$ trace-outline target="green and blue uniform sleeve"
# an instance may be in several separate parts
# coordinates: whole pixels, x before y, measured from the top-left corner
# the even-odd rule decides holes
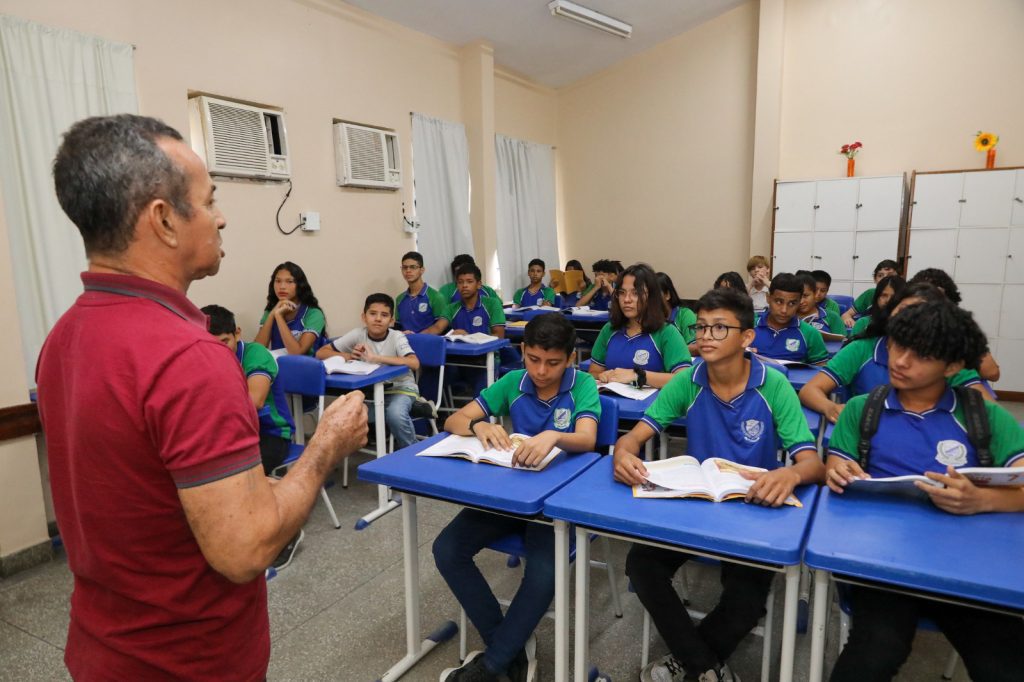
[[[506,319],[501,300],[494,296],[484,298],[480,299],[485,309],[488,313],[490,320],[490,326],[505,326]]]
[[[696,312],[687,307],[681,306],[678,310],[675,323],[684,341],[687,345],[692,344],[696,338],[696,332],[692,331],[691,327],[696,324],[697,320]]]
[[[815,363],[827,359],[829,354],[820,333],[810,325],[802,321],[800,323],[800,330],[806,345],[806,353],[804,361],[810,363]]]
[[[428,301],[434,317],[439,318],[443,316],[449,302],[448,299],[443,296],[442,293],[432,288],[428,289]]]
[[[600,401],[596,381],[589,373],[577,371],[575,384],[571,390],[574,404],[573,422],[574,426],[580,418],[591,418],[598,422],[601,415]],[[573,371],[569,369],[565,371]]]
[[[1024,429],[1009,412],[995,402],[985,401],[985,406],[988,416],[991,434],[990,449],[994,464],[998,466],[1009,466],[1019,463],[1020,458],[1024,457]],[[956,415],[961,424],[966,424],[963,415],[963,407],[959,405]]]
[[[690,367],[674,375],[670,381],[659,392],[654,402],[646,411],[641,420],[657,432],[660,432],[676,419],[685,415],[698,396],[702,388],[690,379],[694,368]]]
[[[864,394],[855,397],[848,401],[839,416],[829,442],[829,454],[839,456],[859,462],[857,448],[860,437],[860,427],[861,415],[868,395]]]
[[[863,314],[867,312],[871,307],[875,291],[875,287],[873,287],[866,290],[856,297],[853,304],[853,307],[856,313]]]
[[[834,300],[830,298],[826,297],[823,302],[824,307],[828,311],[833,312],[837,315],[841,315],[840,310],[839,304]]]
[[[610,323],[606,323],[601,329],[597,338],[595,341],[591,350],[591,362],[606,368],[607,352],[608,343],[614,332]]]
[[[692,364],[692,358],[688,348],[676,325],[666,324],[651,336],[656,346],[661,352],[663,364],[666,372],[672,372]]]
[[[526,291],[526,288],[520,288],[514,293],[513,298],[513,303],[518,306],[522,304],[522,300],[523,296]]]
[[[851,386],[862,366],[873,357],[875,345],[878,339],[858,339],[847,344],[833,357],[827,362],[822,371],[840,387]]]
[[[815,440],[809,429],[796,392],[785,376],[780,372],[766,371],[764,385],[757,389],[771,410],[776,433],[782,445],[791,457],[801,451],[815,449]]]
[[[869,316],[858,318],[855,322],[849,333],[850,336],[855,336],[863,333],[868,327],[872,318]]]
[[[831,310],[826,307],[826,316],[825,321],[829,332],[833,334],[847,335],[847,328],[839,313]],[[870,320],[870,318],[861,318],[866,319]]]

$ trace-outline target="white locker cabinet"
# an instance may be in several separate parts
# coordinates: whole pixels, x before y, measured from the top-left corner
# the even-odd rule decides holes
[[[894,258],[898,245],[897,233],[891,230],[883,231],[857,231],[855,238],[853,276],[854,281],[860,283],[866,283],[865,289],[874,286],[874,268],[881,260]]]
[[[772,269],[772,273],[783,272],[793,272],[799,269],[807,269],[812,259],[813,232],[784,232],[775,235],[775,258]]]
[[[998,335],[1005,338],[1016,339],[1024,339],[1024,284],[1007,284],[1003,288]]]
[[[965,173],[960,227],[990,227],[1007,226],[1010,222],[1012,212],[1014,187],[1017,173],[1011,170],[996,170],[988,172]]]
[[[775,231],[780,232],[812,231],[814,222],[815,188],[815,182],[793,182],[791,183],[779,183],[776,188]]]
[[[1009,228],[972,228],[968,230],[960,230],[957,239],[956,261],[954,272],[949,272],[957,283],[984,283],[1003,284],[1004,278]]]
[[[857,231],[876,231],[898,229],[901,220],[904,201],[904,176],[888,176],[860,179],[857,205]]]
[[[963,174],[917,174],[912,184],[912,191],[910,229],[946,229],[959,227],[963,192]]]
[[[1008,284],[1024,284],[1024,227],[1020,228],[1014,227],[1010,229],[1006,256],[1005,281]],[[1019,304],[1024,308],[1024,300],[1018,299]]]
[[[1024,392],[1024,339],[1007,339],[999,338],[993,354],[1001,366],[1001,379],[993,386],[998,390],[1003,391]]]
[[[1011,225],[1024,227],[1024,170],[1017,170],[1016,177],[1011,221]]]
[[[859,182],[851,182],[847,179],[822,181],[817,182],[814,210],[814,232],[828,231],[851,232],[856,229],[857,221],[857,209],[859,189]]]

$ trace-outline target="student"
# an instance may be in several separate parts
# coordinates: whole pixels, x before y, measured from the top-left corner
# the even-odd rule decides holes
[[[828,358],[828,352],[819,332],[796,316],[800,301],[804,294],[804,286],[794,274],[780,273],[772,279],[769,287],[768,310],[759,315],[754,326],[755,336],[752,350],[768,358],[787,360],[813,364],[822,362]]]
[[[869,288],[856,297],[852,307],[843,313],[842,317],[847,327],[852,327],[857,317],[868,313],[874,293],[874,288]],[[889,259],[885,259],[876,264],[873,275],[874,282],[877,284],[882,278],[898,274],[899,267],[896,261]]]
[[[323,360],[339,355],[348,360],[359,360],[371,363],[407,367],[409,371],[390,381],[385,390],[385,424],[394,438],[396,449],[404,448],[416,442],[416,435],[410,412],[419,395],[413,372],[419,369],[420,364],[405,335],[391,327],[395,303],[386,293],[373,293],[365,299],[362,316],[363,326],[335,339],[317,351],[316,358]]]
[[[892,275],[881,279],[876,286],[869,314],[857,320],[850,331],[850,338],[862,338],[869,325],[881,318],[885,319],[888,315],[887,307],[889,302],[901,293],[906,286],[906,281],[898,275]]]
[[[815,301],[817,306],[823,306],[829,311],[834,312],[837,316],[841,316],[840,308],[837,302],[828,297],[832,279],[829,273],[823,270],[815,270],[810,273],[815,282]]]
[[[396,327],[408,333],[419,333],[433,324],[443,313],[448,304],[447,299],[423,280],[425,270],[423,256],[415,251],[409,251],[401,258],[401,273],[407,284],[407,290],[400,293],[396,300],[395,319]]]
[[[635,427],[617,441],[614,451],[614,479],[631,486],[642,483],[648,473],[639,455],[645,442],[685,414],[687,422],[687,454],[702,460],[712,455],[770,470],[757,476],[745,501],[778,508],[798,485],[823,482],[824,468],[792,387],[781,373],[770,370],[747,350],[754,340],[752,304],[745,291],[721,288],[708,291],[697,303],[697,344],[704,362],[675,375]],[[735,679],[725,662],[762,615],[774,574],[762,569],[724,562],[721,567],[724,590],[720,602],[696,627],[670,581],[677,569],[691,557],[686,553],[634,543],[627,556],[626,573],[668,647],[671,654],[650,664],[641,673],[640,680],[699,680],[710,682]],[[778,440],[796,463],[792,467],[781,466],[777,457]]]
[[[673,374],[692,364],[692,358],[678,329],[667,321],[668,306],[665,302],[654,271],[647,264],[635,264],[626,269],[616,283],[609,321],[601,330],[592,348],[589,372],[599,381],[629,383],[637,387],[649,386],[660,388],[670,381]]]
[[[229,309],[211,303],[200,310],[209,317],[207,329],[236,355],[246,379],[249,395],[257,412],[260,426],[260,440],[259,445],[264,474],[268,475],[283,462],[289,451],[295,427],[288,401],[281,384],[277,382],[278,368],[276,360],[263,345],[241,342],[241,328],[237,326],[234,314]],[[298,545],[305,538],[302,529],[290,540],[270,565],[276,570],[283,570],[289,566],[296,553]]]
[[[870,396],[854,397],[842,413],[830,441],[827,482],[833,493],[842,494],[845,486],[858,477],[923,474],[945,487],[915,484],[938,508],[953,514],[1024,511],[1024,491],[1020,488],[979,488],[955,469],[980,465],[978,453],[969,435],[963,402],[950,387],[947,379],[965,367],[976,368],[987,347],[985,336],[968,313],[946,300],[912,306],[891,319],[889,326],[889,391],[867,450],[868,460],[863,468],[858,446],[861,436],[861,415]],[[858,585],[851,586],[852,630],[832,672],[831,682],[871,682],[892,680],[910,653],[919,618],[925,617],[935,622],[963,658],[970,679],[997,682],[1019,680],[1024,667],[1024,622],[1019,615],[1010,615]],[[994,466],[1024,467],[1024,432],[1012,416],[995,403],[983,403],[991,436],[989,450]]]
[[[768,306],[767,301],[768,289],[771,277],[768,259],[760,255],[755,255],[748,260],[746,268],[750,279],[746,289],[753,302],[755,313],[766,310]]]
[[[464,265],[475,265],[475,261],[472,255],[466,254],[458,254],[451,262],[450,269],[452,276],[452,280],[441,287],[440,292],[448,304],[460,301],[460,296],[457,284],[457,271]],[[481,297],[491,297],[498,298],[495,290],[488,286],[481,283],[480,290]]]
[[[306,276],[301,267],[291,262],[284,262],[276,267],[268,285],[267,303],[260,321],[260,327],[254,341],[273,351],[283,349],[289,354],[300,355],[312,355],[316,349],[317,342],[325,333],[325,318]]]
[[[889,374],[889,360],[887,331],[890,321],[907,308],[921,304],[938,302],[946,299],[941,291],[927,283],[906,286],[897,296],[893,297],[881,313],[872,312],[872,322],[862,334],[843,348],[799,391],[801,402],[807,407],[825,416],[829,421],[836,423],[845,405],[832,400],[829,396],[841,388],[851,397],[867,393],[876,386],[887,382]],[[951,385],[972,387],[989,397],[976,370],[964,369],[950,378]]]
[[[454,335],[482,332],[504,339],[506,321],[501,301],[495,296],[487,296],[482,292],[481,271],[474,263],[467,263],[460,266],[456,272],[456,281],[460,298],[459,302],[450,304],[441,316],[423,333],[444,334],[450,327]]]
[[[575,259],[567,261],[565,267],[565,271],[579,271],[584,273],[582,282],[580,283],[578,291],[564,294],[562,304],[563,308],[574,307],[578,305],[579,299],[583,292],[587,290],[592,284],[591,280],[587,277],[580,261]]]
[[[668,274],[663,272],[658,272],[656,276],[664,298],[670,310],[668,321],[677,327],[692,356],[695,352],[694,348],[695,334],[691,328],[696,322],[696,313],[688,307],[683,305],[672,280]]]
[[[529,262],[528,269],[529,285],[516,291],[513,298],[513,302],[516,307],[537,306],[553,306],[555,302],[555,291],[543,285],[543,278],[547,269],[543,260],[535,258]]]
[[[804,289],[798,307],[797,315],[801,321],[805,322],[820,332],[846,336],[847,329],[838,313],[828,311],[824,305],[817,305],[816,288],[816,281],[810,273],[796,275]]]
[[[736,271],[730,271],[720,274],[715,280],[713,288],[719,288],[724,287],[736,289],[740,291],[744,291],[746,287],[741,276]]]
[[[617,278],[623,270],[621,263],[615,260],[602,259],[595,262],[592,266],[595,280],[581,295],[578,301],[578,306],[588,306],[594,310],[609,310]]]
[[[432,547],[437,568],[481,635],[487,649],[470,653],[461,667],[443,671],[441,681],[466,680],[496,682],[504,675],[516,682],[535,679],[535,639],[531,636],[550,605],[554,595],[554,535],[552,526],[466,508],[439,534]],[[526,369],[511,371],[446,420],[445,430],[454,434],[477,437],[485,446],[510,449],[509,434],[500,425],[488,423],[491,416],[511,416],[512,431],[533,436],[517,447],[512,459],[522,466],[534,466],[555,446],[571,453],[592,451],[595,446],[600,404],[594,379],[572,367],[576,340],[573,326],[559,313],[546,313],[531,320],[524,329],[524,352]],[[510,534],[523,534],[526,551],[524,577],[505,615],[474,561],[474,556],[487,545]]]

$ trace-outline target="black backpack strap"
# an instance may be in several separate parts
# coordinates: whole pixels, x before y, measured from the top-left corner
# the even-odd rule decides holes
[[[857,451],[860,467],[866,472],[868,468],[872,438],[877,431],[881,414],[885,407],[885,400],[891,388],[889,384],[882,384],[873,388],[867,396],[860,419],[860,437],[858,442]]]
[[[980,466],[989,467],[993,466],[993,461],[990,449],[991,431],[984,399],[980,392],[963,386],[954,389],[958,401],[963,403],[965,419],[968,437],[976,451]]]

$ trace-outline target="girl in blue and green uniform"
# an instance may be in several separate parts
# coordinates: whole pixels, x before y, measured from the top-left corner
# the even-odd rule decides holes
[[[260,321],[260,328],[254,341],[274,351],[284,349],[289,355],[312,355],[320,344],[319,340],[325,337],[325,318],[317,299],[302,268],[293,262],[284,262],[276,267],[268,285],[267,303]]]

